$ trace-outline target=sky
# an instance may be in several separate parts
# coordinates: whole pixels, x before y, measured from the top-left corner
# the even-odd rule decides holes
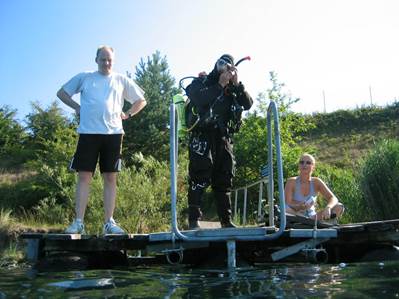
[[[55,0],[1,0],[0,5],[1,70],[0,75],[0,107],[6,105],[17,111],[17,118],[21,120],[32,111],[31,102],[38,102],[44,108],[57,99],[55,94],[63,84],[79,72],[98,69],[94,60],[97,47],[104,44],[112,46],[115,50],[115,71],[123,73],[127,71],[134,73],[140,59],[146,59],[158,50],[167,59],[171,75],[178,81],[182,76],[197,75],[200,71],[210,71],[218,57],[225,53],[233,55],[237,59],[249,55],[252,61],[242,63],[238,70],[239,78],[254,98],[271,87],[269,73],[275,71],[279,81],[285,83],[285,91],[301,100],[292,107],[294,111],[303,113],[330,112],[339,109],[349,109],[373,104],[383,106],[398,100],[399,41],[399,1],[393,0],[164,0]],[[72,111],[59,101],[60,105],[67,113]]]

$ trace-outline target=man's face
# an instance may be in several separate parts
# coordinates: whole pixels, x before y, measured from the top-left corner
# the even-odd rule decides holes
[[[233,67],[230,63],[223,59],[219,59],[216,64],[217,69],[219,73],[223,73],[232,69],[233,69]]]
[[[114,54],[112,50],[107,48],[103,48],[99,53],[95,60],[98,65],[98,71],[103,74],[105,75],[109,75],[112,71],[114,56]]]

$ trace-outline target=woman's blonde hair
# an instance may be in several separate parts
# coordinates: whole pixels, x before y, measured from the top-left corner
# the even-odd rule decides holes
[[[316,160],[315,159],[311,154],[307,153],[303,153],[300,157],[299,161],[303,159],[302,158],[306,157],[310,159],[311,160],[313,165],[317,164],[316,163]]]

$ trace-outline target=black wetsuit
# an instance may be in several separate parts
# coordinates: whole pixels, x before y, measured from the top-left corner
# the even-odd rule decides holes
[[[241,110],[248,110],[254,102],[241,83],[237,86],[229,85],[224,90],[218,82],[219,75],[215,69],[208,76],[195,79],[186,89],[187,94],[200,115],[202,120],[190,134],[189,149],[189,189],[188,193],[189,215],[189,222],[196,221],[202,216],[200,208],[204,191],[210,184],[214,193],[217,204],[217,212],[222,225],[231,221],[231,205],[230,196],[235,169],[235,160],[233,152],[233,134],[238,130],[241,119]]]

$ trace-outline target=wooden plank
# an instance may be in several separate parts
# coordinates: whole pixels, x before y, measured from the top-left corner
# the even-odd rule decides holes
[[[379,243],[387,243],[394,242],[399,240],[399,231],[397,229],[390,231],[374,232],[366,230],[361,232],[353,231],[348,232],[340,231],[337,239],[330,240],[331,244],[335,246],[339,246],[344,243],[346,245],[350,244],[351,245],[365,244],[366,243],[370,245],[375,245]]]
[[[287,214],[286,217],[286,224],[287,228],[295,227],[296,228],[304,228],[308,227],[309,228],[313,228],[315,224],[314,220],[307,217],[297,215],[293,215]],[[334,225],[327,222],[322,221],[318,221],[317,223],[317,227],[320,228],[329,228],[334,226]]]
[[[368,226],[384,224],[395,224],[399,225],[399,219],[391,219],[389,220],[382,220],[376,221],[364,222],[354,223],[352,224],[360,225],[364,225]]]
[[[349,224],[345,224],[347,225],[341,225],[338,227],[337,228],[339,233],[356,232],[361,232],[365,230],[365,229],[364,225],[359,225],[353,224],[355,225]]]
[[[111,240],[118,240],[131,239],[135,237],[135,234],[107,234],[102,236],[104,239]]]
[[[44,240],[45,241],[44,246],[44,251],[70,251],[83,252],[108,251],[131,250],[144,249],[148,242],[148,237],[144,236],[137,236],[137,237],[121,239],[103,238],[78,239],[72,240],[48,239]]]
[[[91,238],[94,237],[89,235],[73,234],[46,234],[42,237],[45,239],[54,240],[77,240]]]
[[[72,234],[64,234],[44,233],[23,233],[25,234],[21,234],[21,238],[26,239],[45,239],[64,240],[75,240],[85,238],[91,238],[95,237],[94,235],[90,235]]]
[[[45,234],[39,233],[24,233],[19,236],[23,239],[42,239],[44,235]]]
[[[164,243],[149,243],[146,248],[147,252],[153,252],[158,253],[163,252],[166,250],[177,249],[181,248],[182,249],[192,249],[205,248],[209,247],[209,242],[188,242],[190,241],[180,242],[181,241],[174,243],[174,244],[170,242]]]
[[[29,262],[37,262],[41,254],[40,249],[42,240],[38,238],[29,238],[31,239],[26,239],[27,244],[26,249],[26,257]]]

